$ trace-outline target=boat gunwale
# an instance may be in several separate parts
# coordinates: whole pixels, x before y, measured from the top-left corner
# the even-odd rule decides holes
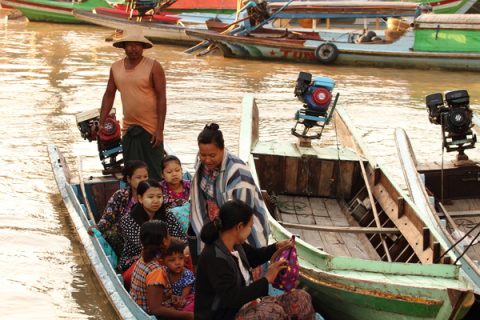
[[[119,317],[126,320],[141,319],[149,320],[154,319],[136,304],[124,287],[110,263],[103,250],[102,246],[96,237],[91,236],[86,232],[89,225],[88,219],[84,210],[80,204],[79,200],[67,175],[68,165],[57,146],[50,144],[47,148],[56,183],[68,212],[68,214],[75,227],[76,235],[82,244],[93,271],[100,285],[113,308]]]

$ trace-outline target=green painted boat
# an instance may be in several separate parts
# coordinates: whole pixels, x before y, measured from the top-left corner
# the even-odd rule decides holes
[[[239,156],[248,164],[269,208],[271,233],[274,240],[288,239],[294,234],[298,236],[297,245],[300,267],[300,285],[312,295],[316,310],[328,319],[461,319],[473,304],[474,296],[470,282],[461,275],[459,266],[451,264],[449,255],[442,257],[444,250],[416,213],[416,208],[389,176],[382,167],[378,166],[367,153],[344,110],[338,105],[334,111],[331,130],[338,134],[323,134],[332,140],[330,145],[317,144],[291,143],[283,141],[259,142],[259,120],[257,104],[252,94],[244,96],[240,134]]]
[[[477,0],[439,0],[441,1],[433,0],[422,0],[421,3],[427,4],[431,5],[434,13],[442,13],[449,14],[454,13],[461,14],[466,13],[476,4]]]
[[[76,18],[73,14],[73,10],[81,10],[90,11],[95,8],[100,7],[109,7],[116,1],[96,0],[74,1],[42,0],[0,0],[1,4],[14,8],[18,10],[31,21],[42,21],[60,23],[86,23],[83,21]],[[123,1],[119,1],[118,3],[123,3]]]

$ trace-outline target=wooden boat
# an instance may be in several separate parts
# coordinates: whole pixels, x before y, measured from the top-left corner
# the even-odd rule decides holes
[[[442,0],[438,1],[434,0],[423,0],[422,3],[432,6],[433,12],[441,14],[449,14],[451,13],[462,14],[466,13],[476,4],[477,0]]]
[[[189,44],[194,44],[200,40],[189,36],[184,32],[188,28],[194,30],[206,30],[205,21],[209,19],[217,19],[226,23],[233,22],[235,16],[227,14],[195,13],[191,13],[173,14],[165,12],[144,18],[140,21],[136,21],[136,19],[130,19],[128,13],[120,9],[98,8],[91,11],[79,10],[75,10],[73,14],[78,19],[84,22],[93,24],[113,29],[123,30],[130,26],[135,26],[142,29],[144,35],[153,42],[160,43]]]
[[[480,245],[474,241],[480,234],[480,188],[480,168],[479,161],[450,159],[444,161],[440,159],[423,163],[417,162],[414,151],[411,146],[409,137],[403,129],[397,128],[395,132],[395,137],[399,156],[406,182],[412,199],[418,208],[423,221],[450,250],[456,260],[460,262],[464,272],[475,286],[475,292],[480,298]],[[474,117],[473,122],[478,131],[480,124],[480,119]]]
[[[82,21],[77,19],[73,14],[73,10],[91,10],[98,7],[109,7],[116,1],[96,0],[74,1],[42,0],[0,0],[0,3],[9,7],[17,9],[31,21],[42,21],[62,23],[85,23]]]
[[[463,15],[425,14],[417,18],[412,29],[400,21],[391,19],[391,27],[386,29],[384,38],[365,42],[358,42],[352,37],[343,37],[335,41],[312,39],[301,32],[291,32],[285,29],[282,37],[248,33],[238,33],[234,35],[208,31],[187,30],[188,35],[206,40],[217,45],[226,57],[285,60],[290,61],[326,64],[344,64],[395,67],[428,69],[432,68],[476,71],[480,70],[480,46],[477,39],[480,32],[480,14]]]
[[[329,319],[461,319],[473,303],[473,295],[469,282],[460,275],[458,266],[450,264],[448,256],[440,258],[444,251],[417,214],[415,207],[391,179],[385,171],[368,158],[347,116],[339,106],[335,109],[334,126],[344,144],[340,146],[321,147],[316,145],[305,147],[284,141],[268,142],[259,141],[259,118],[255,99],[249,94],[244,97],[240,137],[239,155],[248,164],[269,208],[271,233],[274,240],[289,239],[293,233],[298,236],[297,249],[299,257],[301,286],[307,289],[312,296],[316,310]],[[443,262],[439,264],[431,264],[435,260]],[[374,201],[369,200],[369,189]],[[361,162],[358,153],[363,153]],[[362,177],[363,169],[366,179]]]
[[[231,14],[235,12],[237,8],[237,0],[182,0],[178,1],[169,6],[168,11],[181,12],[202,12]]]
[[[132,300],[109,261],[98,239],[88,234],[86,229],[92,224],[87,213],[86,204],[82,195],[80,180],[73,177],[67,164],[60,150],[54,145],[47,145],[48,152],[52,168],[57,185],[70,217],[77,235],[85,250],[86,255],[90,261],[92,269],[106,295],[120,319],[130,320],[139,319],[150,320],[154,318],[147,314]],[[98,218],[110,197],[120,186],[119,181],[112,176],[100,176],[87,180],[84,185],[87,199],[96,218]]]

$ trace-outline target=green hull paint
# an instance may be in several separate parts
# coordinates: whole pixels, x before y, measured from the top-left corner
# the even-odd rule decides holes
[[[73,16],[73,10],[85,10],[89,11],[98,7],[110,7],[110,4],[104,0],[89,0],[82,2],[69,2],[45,0],[28,0],[27,3],[18,3],[14,1],[5,0],[7,4],[19,10],[31,21],[41,21],[61,23],[86,23]]]
[[[443,52],[447,47],[449,52],[471,52],[475,53],[479,52],[480,42],[480,32],[477,30],[415,30],[415,37],[414,50],[430,52]]]
[[[23,15],[27,17],[31,21],[49,22],[62,23],[73,23],[78,24],[83,22],[79,20],[72,15],[71,14],[67,14],[48,12],[32,9],[20,9]]]
[[[382,262],[343,257],[333,257],[298,240],[297,247],[301,268],[301,286],[311,293],[316,310],[328,318],[337,319],[377,320],[390,319],[448,319],[452,312],[452,308],[449,298],[448,289],[466,290],[468,286],[467,282],[459,276],[459,268],[451,265],[426,265]],[[270,219],[273,238],[277,240],[288,239],[291,235],[275,221]],[[461,319],[469,308],[464,308],[455,319]]]
[[[459,10],[469,1],[467,0],[463,0],[456,5],[452,6],[444,6],[436,5],[438,6],[434,5],[440,1],[437,0],[425,0],[421,1],[418,1],[421,3],[432,4],[434,13],[441,14],[441,13],[448,14],[459,13]]]

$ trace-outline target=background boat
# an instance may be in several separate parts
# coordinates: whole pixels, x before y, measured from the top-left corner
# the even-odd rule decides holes
[[[359,143],[348,119],[340,107],[335,108],[334,130],[346,139],[346,145],[325,147],[315,146],[308,148],[279,141],[262,142],[258,140],[260,119],[254,98],[249,94],[244,97],[240,137],[239,155],[250,167],[256,182],[263,194],[269,208],[272,237],[276,240],[289,239],[293,233],[298,235],[297,247],[301,269],[301,285],[311,293],[317,310],[329,319],[448,319],[462,318],[473,302],[473,295],[469,288],[470,284],[460,275],[458,266],[446,264],[431,264],[443,251],[416,214],[415,209],[382,169],[364,157],[359,161],[359,154],[344,146]],[[370,187],[375,201],[371,206],[367,192]],[[367,179],[363,180],[360,161],[365,166]],[[379,224],[375,223],[375,213],[378,209]]]
[[[181,12],[202,12],[232,14],[237,10],[238,0],[179,0],[169,6],[168,11]]]
[[[135,26],[142,29],[144,36],[154,42],[161,43],[185,44],[189,45],[197,43],[199,39],[193,38],[185,33],[185,29],[198,30],[206,30],[205,20],[214,19],[229,23],[234,20],[234,16],[227,14],[197,13],[190,13],[174,14],[165,12],[153,15],[152,17],[144,17],[140,22],[135,19],[130,19],[128,13],[122,9],[98,8],[92,11],[78,10],[73,11],[74,16],[81,21],[117,30],[123,30],[130,26]]]
[[[40,0],[0,0],[1,4],[17,9],[31,21],[41,21],[61,23],[85,23],[82,21],[73,16],[73,10],[91,10],[97,7],[109,7],[116,1],[97,0],[73,1]]]
[[[480,31],[480,15],[453,15],[425,14],[417,18],[413,29],[409,28],[408,24],[397,31],[395,26],[402,26],[401,21],[390,19],[392,27],[385,30],[385,38],[370,37],[369,41],[357,41],[349,37],[345,37],[336,41],[331,40],[313,39],[308,35],[301,32],[285,32],[282,37],[275,37],[250,33],[225,34],[209,31],[187,31],[188,35],[209,41],[217,46],[222,52],[225,57],[284,60],[311,63],[359,65],[369,66],[410,68],[463,70],[476,71],[480,70],[480,46],[478,42],[478,35]]]

